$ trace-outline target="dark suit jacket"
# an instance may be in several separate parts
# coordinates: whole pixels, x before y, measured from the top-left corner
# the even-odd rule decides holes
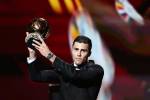
[[[57,57],[51,67],[53,66],[54,70],[39,70],[38,67],[42,65],[37,60],[30,64],[29,63],[29,68],[31,79],[35,81],[46,81],[52,83],[59,83],[60,85],[55,88],[52,94],[52,100],[96,100],[101,84],[104,73],[103,68],[99,65],[89,62],[85,64],[78,66],[78,69],[77,69],[72,65],[74,64],[69,64],[63,61]]]

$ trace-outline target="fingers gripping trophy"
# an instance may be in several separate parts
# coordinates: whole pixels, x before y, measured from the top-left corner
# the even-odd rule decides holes
[[[39,34],[40,36],[43,40],[47,38],[49,35],[49,25],[47,20],[43,18],[35,18],[27,25],[27,29],[28,35],[25,39],[25,42],[27,46],[28,47],[34,50],[35,50],[34,46],[32,44],[34,39],[40,42],[41,42],[39,38]]]

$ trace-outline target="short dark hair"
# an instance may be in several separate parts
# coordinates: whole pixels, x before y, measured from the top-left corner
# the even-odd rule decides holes
[[[92,43],[91,39],[86,36],[82,35],[78,35],[80,36],[77,36],[73,42],[72,46],[73,45],[74,45],[75,42],[84,43],[89,45],[89,52],[91,52],[92,44]]]
[[[143,0],[139,7],[138,8],[138,12],[143,15],[145,12],[150,6],[150,0]]]

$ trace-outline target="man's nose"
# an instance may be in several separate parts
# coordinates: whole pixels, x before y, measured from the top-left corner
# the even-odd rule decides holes
[[[77,56],[81,56],[81,51],[78,51],[77,54]]]

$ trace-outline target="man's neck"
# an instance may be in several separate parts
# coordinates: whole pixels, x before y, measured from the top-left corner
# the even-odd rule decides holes
[[[76,67],[81,66],[87,64],[89,62],[87,61],[79,65],[75,64],[75,62],[72,64]]]

